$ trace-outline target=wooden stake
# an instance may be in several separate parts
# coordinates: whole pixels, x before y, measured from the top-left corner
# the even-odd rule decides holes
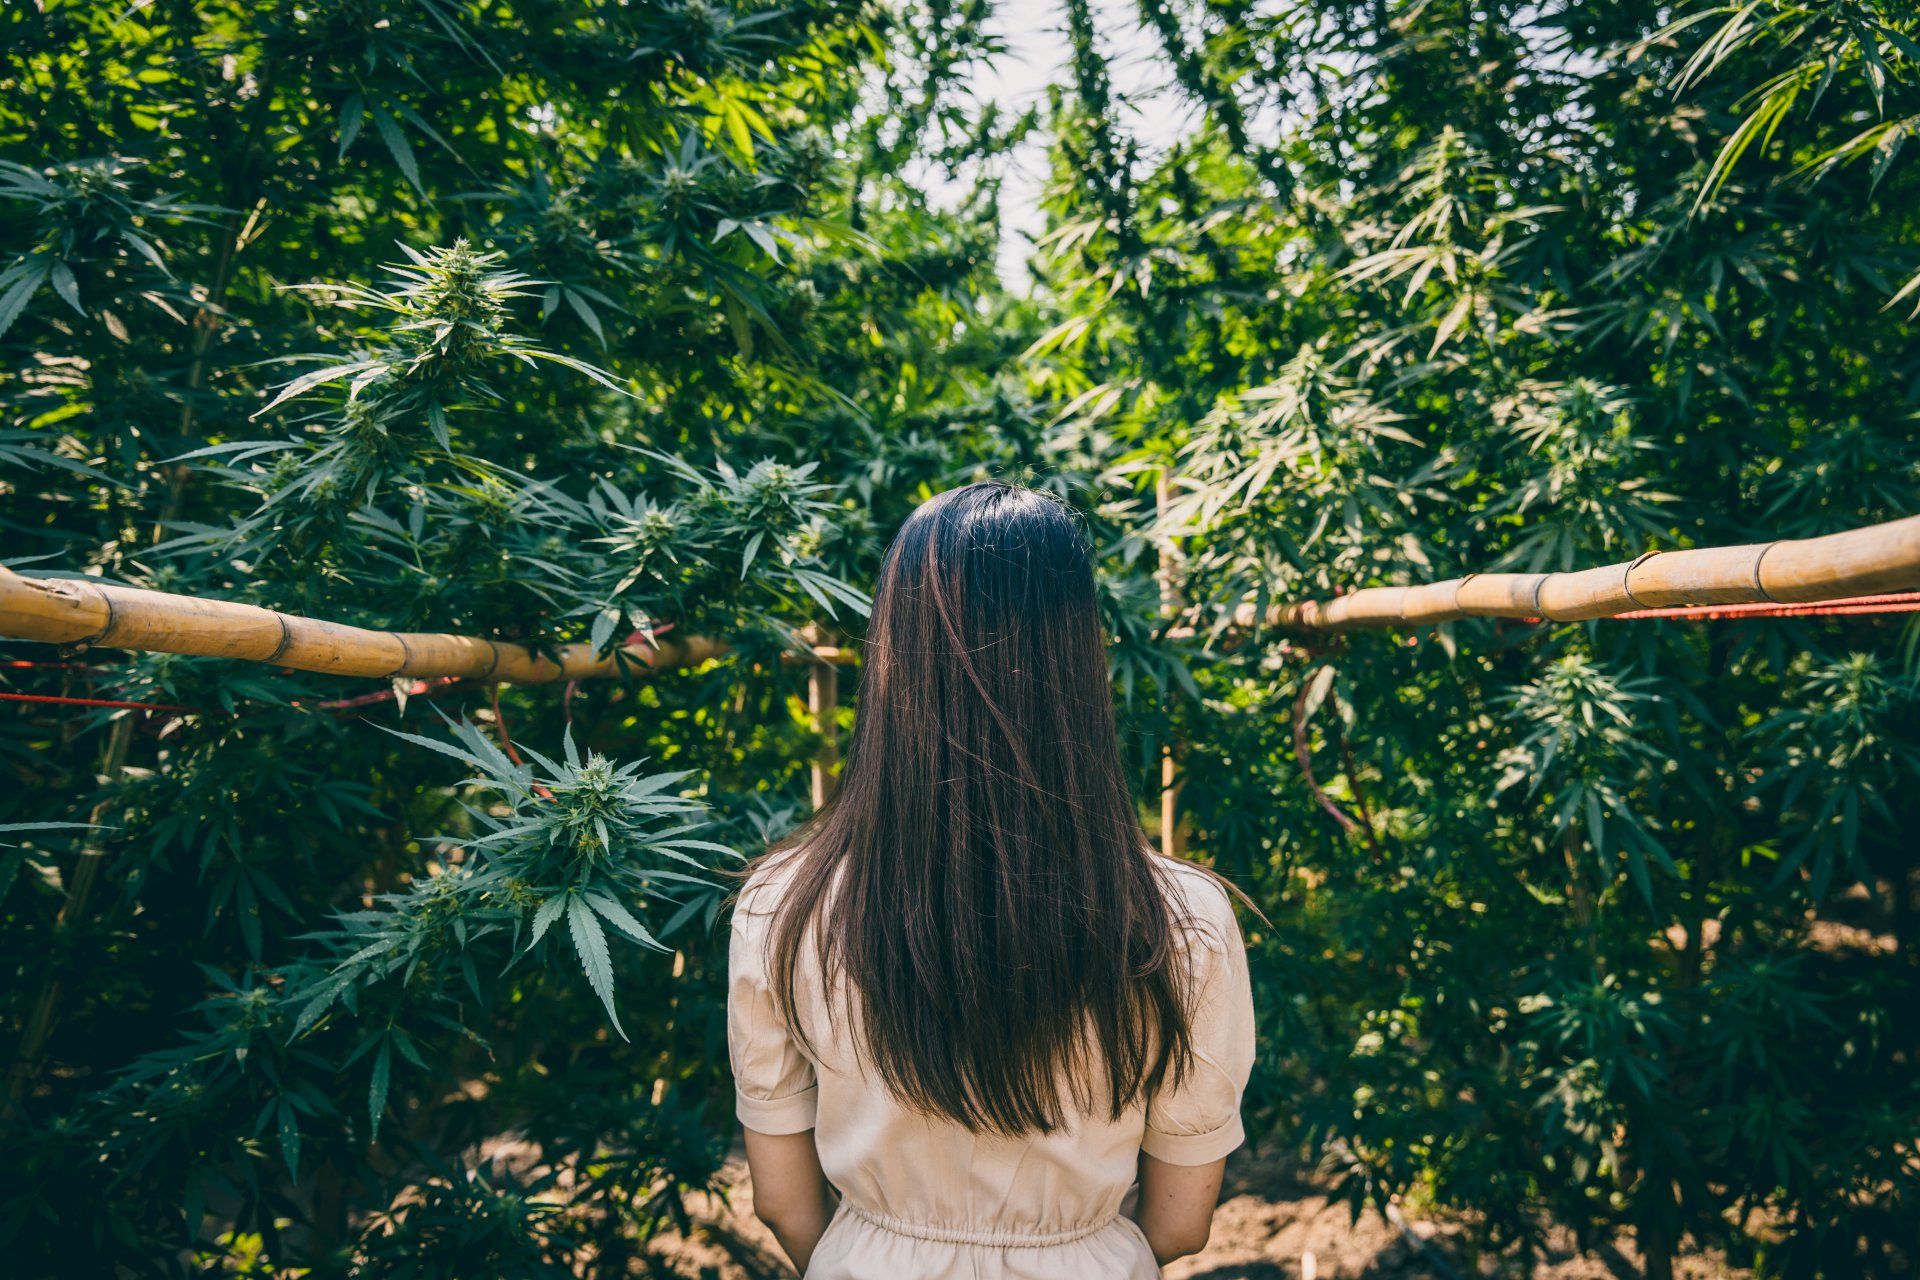
[[[9,1076],[4,1115],[10,1119],[37,1080],[42,1052],[58,1019],[63,990],[58,973],[50,973],[44,980],[25,1028]],[[102,832],[89,832],[66,890],[66,897],[53,924],[57,933],[68,929],[87,912],[89,900],[106,854],[101,844]],[[105,783],[111,788],[123,775],[135,721],[129,714],[116,721],[103,748],[101,770]],[[109,801],[103,799],[93,810],[88,821],[97,828],[105,817]]]
[[[1184,743],[1172,739],[1162,746],[1160,789],[1160,846],[1163,856],[1174,857],[1185,854],[1186,844],[1180,821],[1179,800],[1181,786],[1178,772],[1180,756],[1184,754]],[[1179,604],[1173,569],[1175,554],[1169,538],[1158,548],[1156,573],[1161,611],[1164,616],[1172,617]],[[1170,488],[1165,467],[1157,473],[1155,490],[1156,514],[1163,518],[1170,504]]]
[[[808,686],[810,712],[821,742],[811,764],[811,797],[816,811],[825,805],[833,780],[833,770],[838,761],[836,716],[838,701],[838,669],[831,662],[816,660],[810,664]]]
[[[816,812],[825,805],[833,782],[833,770],[838,761],[836,712],[838,704],[838,670],[834,662],[823,656],[818,628],[809,626],[803,633],[815,647],[815,657],[808,667],[808,708],[814,729],[821,740],[810,765],[811,799]]]

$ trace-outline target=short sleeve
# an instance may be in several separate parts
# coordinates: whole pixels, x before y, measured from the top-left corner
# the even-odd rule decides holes
[[[1163,1087],[1148,1104],[1142,1151],[1156,1159],[1174,1165],[1202,1165],[1223,1158],[1245,1142],[1239,1106],[1255,1059],[1254,1018],[1246,951],[1226,893],[1210,881],[1192,893],[1194,920],[1189,930],[1188,953],[1194,986],[1191,1028],[1193,1059],[1186,1072]]]
[[[815,1128],[818,1093],[814,1066],[794,1042],[772,994],[765,946],[773,915],[749,904],[757,896],[751,886],[734,912],[729,955],[728,1028],[729,1053],[736,1087],[736,1115],[743,1125],[758,1133],[776,1136],[803,1132]]]

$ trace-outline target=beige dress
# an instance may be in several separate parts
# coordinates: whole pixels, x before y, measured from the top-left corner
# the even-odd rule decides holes
[[[789,1035],[770,993],[766,949],[772,910],[783,887],[779,868],[757,874],[742,893],[732,922],[728,1036],[741,1123],[760,1134],[781,1135],[813,1130],[821,1164],[843,1199],[806,1272],[807,1280],[1144,1280],[1160,1276],[1140,1228],[1118,1214],[1143,1151],[1167,1163],[1197,1166],[1222,1158],[1244,1141],[1239,1106],[1254,1054],[1253,1014],[1244,946],[1227,895],[1210,877],[1172,862],[1166,880],[1192,922],[1184,955],[1195,970],[1197,998],[1193,1031],[1197,1061],[1181,1081],[1113,1122],[1104,1113],[1055,1134],[1015,1138],[975,1135],[956,1123],[905,1108],[863,1070],[847,1038],[843,1003],[836,1007],[838,1035],[826,1037],[829,994],[821,990],[817,966],[804,957],[796,982],[801,1021],[819,1058],[804,1054]]]

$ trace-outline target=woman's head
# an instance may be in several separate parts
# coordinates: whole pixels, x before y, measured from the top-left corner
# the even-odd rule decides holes
[[[1110,790],[1120,786],[1117,751],[1101,752],[1115,738],[1106,659],[1088,546],[1071,510],[1047,494],[989,481],[949,491],[926,502],[903,524],[883,563],[865,648],[858,740],[886,739],[902,756],[850,766],[842,790],[873,781],[916,788],[957,785],[934,776],[902,776],[893,764],[911,761],[929,770],[953,754],[981,765],[981,784],[997,777],[1015,784],[1025,814],[1048,822],[1059,807],[1047,800],[1081,796],[1082,786],[1054,797],[1048,770],[1057,767],[1077,778],[1090,768],[1111,772],[1099,782]],[[1073,759],[1035,759],[1035,751],[1052,755],[1072,743],[1083,746]],[[1042,830],[1005,830],[1022,851]],[[962,823],[993,815],[956,811]]]
[[[947,492],[922,505],[903,525],[883,563],[865,650],[856,726],[836,797],[778,856],[793,860],[773,939],[774,977],[791,1018],[793,973],[810,920],[827,980],[847,984],[868,1060],[899,1098],[982,1131],[1026,1132],[1057,1127],[1071,1109],[1122,1111],[1186,1058],[1187,1032],[1176,966],[1168,963],[1173,922],[1122,770],[1089,549],[1072,512],[1053,497],[990,481]]]

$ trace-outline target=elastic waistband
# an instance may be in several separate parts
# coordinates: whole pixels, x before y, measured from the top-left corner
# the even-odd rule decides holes
[[[944,1224],[915,1222],[865,1208],[850,1201],[843,1201],[842,1208],[852,1216],[890,1233],[928,1241],[982,1246],[1024,1248],[1059,1246],[1075,1242],[1097,1233],[1118,1220],[1117,1214],[1106,1219],[1051,1232],[972,1229]]]

